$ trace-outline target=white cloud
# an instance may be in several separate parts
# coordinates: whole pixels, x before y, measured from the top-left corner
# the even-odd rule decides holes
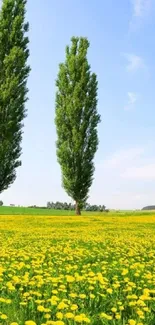
[[[148,143],[146,147],[137,146],[127,148],[123,150],[119,150],[115,152],[109,156],[105,157],[103,161],[100,162],[100,164],[96,164],[96,168],[94,180],[93,185],[90,192],[90,203],[105,204],[109,208],[120,209],[140,209],[145,206],[149,205],[154,204],[155,200],[155,192],[152,180],[155,181],[155,158],[154,153],[155,145],[151,145],[151,149],[152,155],[149,154],[150,148]]]
[[[118,177],[121,182],[121,179],[125,179],[146,180],[150,180],[155,179],[155,157],[149,157],[151,158],[146,160],[146,158],[145,149],[141,147],[135,147],[124,150],[121,150],[115,153],[110,157],[108,158],[99,166],[96,168],[104,169],[104,172],[111,174],[109,175],[114,175]]]
[[[132,8],[132,16],[129,24],[129,28],[132,32],[133,31],[139,26],[140,28],[141,23],[148,17],[151,12],[152,6],[154,0],[131,0]]]
[[[133,16],[136,17],[143,17],[150,11],[152,0],[132,0],[133,10]]]
[[[127,104],[124,109],[127,110],[129,110],[133,108],[135,103],[136,103],[138,96],[136,93],[132,92],[128,92],[127,96],[128,94],[128,100]]]
[[[129,106],[131,103],[131,105],[135,103],[137,100],[137,94],[132,92],[128,92],[128,94],[129,102],[128,100]]]
[[[126,58],[128,62],[126,66],[127,71],[130,72],[134,72],[140,69],[144,69],[145,68],[145,64],[143,58],[134,54],[125,53],[123,54],[125,58]]]
[[[122,174],[121,176],[124,178],[130,179],[134,179],[149,180],[155,179],[155,164],[148,164],[140,167],[130,167],[125,170]]]
[[[109,168],[119,168],[128,164],[132,161],[136,159],[137,157],[141,156],[144,152],[144,148],[140,147],[138,149],[138,147],[136,148],[130,148],[125,150],[121,150],[115,153],[109,158],[104,162],[104,167]]]

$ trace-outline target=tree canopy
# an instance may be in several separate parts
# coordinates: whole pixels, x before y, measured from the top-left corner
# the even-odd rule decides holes
[[[56,116],[55,120],[57,133],[57,152],[58,162],[60,163],[62,174],[62,184],[67,193],[76,203],[76,213],[80,215],[80,210],[82,206],[86,201],[88,197],[88,193],[93,180],[94,168],[94,164],[93,159],[98,147],[98,140],[97,127],[100,120],[100,116],[97,111],[97,96],[98,84],[96,74],[91,72],[91,69],[87,59],[87,54],[89,46],[89,41],[85,38],[72,37],[71,42],[71,46],[66,46],[66,58],[65,62],[60,64],[59,71],[56,83],[57,88],[56,99]]]
[[[0,192],[8,188],[14,181],[16,177],[16,168],[21,165],[20,154],[21,156],[21,145],[23,121],[26,115],[25,104],[27,100],[27,80],[30,70],[30,68],[27,63],[29,55],[28,45],[29,41],[28,37],[25,35],[28,31],[29,26],[27,22],[25,22],[25,12],[26,0],[3,0],[2,7],[0,13]]]

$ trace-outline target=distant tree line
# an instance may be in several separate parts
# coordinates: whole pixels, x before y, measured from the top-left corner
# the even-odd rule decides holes
[[[64,202],[65,203],[61,202],[57,201],[57,202],[53,203],[55,202],[49,202],[47,203],[47,207],[48,209],[63,210],[75,210],[75,204]],[[84,203],[86,204],[83,204],[82,210],[85,211],[98,211],[102,212],[103,211],[108,212],[108,211],[105,206],[106,205],[92,205],[88,203]]]
[[[151,205],[153,206],[147,206],[142,209],[143,210],[155,210],[155,205]]]

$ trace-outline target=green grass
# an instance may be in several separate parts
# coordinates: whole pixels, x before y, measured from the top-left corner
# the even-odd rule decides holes
[[[31,215],[38,216],[36,215],[45,216],[74,216],[76,212],[72,211],[64,210],[44,209],[38,208],[16,207],[12,207],[2,206],[4,207],[0,207],[0,215]],[[121,210],[117,211],[112,211],[108,213],[100,212],[93,212],[95,211],[89,212],[83,211],[82,214],[84,216],[100,216],[118,215],[123,217],[126,216],[144,216],[155,215],[155,211],[128,211]]]
[[[18,207],[10,207],[2,206],[4,207],[0,207],[0,215],[28,215],[53,216],[74,216],[75,214],[75,212],[74,211],[62,210],[46,209],[36,208]],[[83,212],[82,215],[89,215],[100,216],[106,213],[96,212]]]

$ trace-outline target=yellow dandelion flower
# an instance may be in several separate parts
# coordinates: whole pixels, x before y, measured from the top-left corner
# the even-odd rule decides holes
[[[63,313],[59,312],[58,311],[56,315],[57,319],[62,320],[63,318]]]
[[[25,320],[25,325],[36,325],[36,323],[34,321],[30,320],[26,321]]]
[[[121,273],[123,276],[127,274],[128,274],[129,270],[128,272],[128,269],[123,269],[122,273]]]
[[[0,317],[2,320],[6,320],[8,318],[6,314],[1,314]]]
[[[81,299],[85,299],[86,298],[86,294],[79,294],[79,296]]]
[[[74,317],[74,321],[78,323],[82,323],[83,321],[83,316],[79,315],[77,315]]]
[[[148,307],[145,307],[142,309],[146,312],[150,312],[150,311]]]
[[[88,317],[84,317],[83,319],[83,323],[84,322],[88,324],[91,322],[89,318]]]
[[[22,306],[26,306],[27,304],[27,302],[20,302],[21,307]]]
[[[69,306],[63,302],[60,302],[57,307],[57,309],[62,310],[67,308]]]
[[[51,317],[51,315],[47,313],[47,314],[44,315],[45,320],[46,319],[50,319]],[[27,325],[27,324],[26,323],[26,325]],[[30,325],[30,324],[29,323],[29,325]]]
[[[101,313],[100,316],[102,318],[104,318],[108,320],[112,320],[114,318],[110,315],[105,314],[107,313]]]
[[[142,310],[138,310],[135,312],[139,315],[137,316],[143,316],[143,314],[144,314]]]
[[[70,309],[73,311],[77,310],[78,308],[79,307],[75,304],[71,305]]]
[[[93,299],[95,299],[95,295],[94,294],[90,294],[90,298]]]
[[[42,312],[44,312],[45,309],[44,306],[40,305],[38,306],[37,307],[37,311]]]
[[[65,314],[65,318],[69,319],[73,319],[74,318],[74,314],[69,312]]]
[[[72,298],[76,298],[77,296],[77,294],[75,293],[71,293],[68,295]]]
[[[132,319],[131,318],[128,322],[129,325],[136,325],[136,321]]]
[[[75,281],[75,278],[72,276],[68,275],[67,277],[66,275],[66,279],[68,283],[71,283]]]

